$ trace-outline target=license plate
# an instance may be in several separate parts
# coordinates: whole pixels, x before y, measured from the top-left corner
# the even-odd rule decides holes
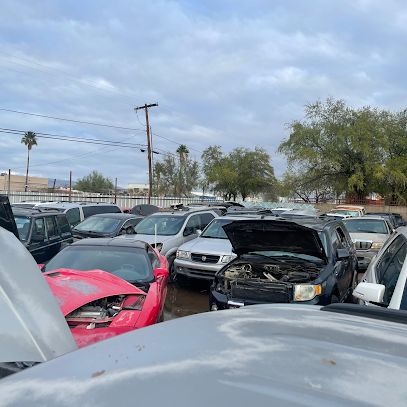
[[[239,308],[244,306],[244,303],[230,300],[226,303],[232,308]]]

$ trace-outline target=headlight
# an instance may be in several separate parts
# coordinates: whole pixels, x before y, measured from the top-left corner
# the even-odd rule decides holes
[[[181,250],[177,250],[176,255],[177,258],[182,259],[189,259],[190,257],[190,252],[188,251]]]
[[[228,263],[233,260],[235,256],[231,255],[224,255],[223,257],[222,255],[221,262],[222,263]]]
[[[372,249],[378,250],[382,248],[383,244],[383,242],[373,242],[371,248]]]
[[[322,290],[321,285],[313,285],[297,284],[296,286],[295,284],[294,295],[294,300],[297,301],[307,301],[311,300],[322,293]]]
[[[160,252],[163,246],[163,243],[158,243],[154,244],[151,246],[155,247],[156,250]]]

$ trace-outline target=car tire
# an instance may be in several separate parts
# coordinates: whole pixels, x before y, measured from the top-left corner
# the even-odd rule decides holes
[[[168,258],[169,279],[170,282],[174,282],[176,279],[175,267],[174,263],[175,259],[175,255],[176,254],[172,255]]]

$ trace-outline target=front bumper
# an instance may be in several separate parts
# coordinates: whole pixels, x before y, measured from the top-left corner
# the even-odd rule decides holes
[[[369,250],[358,250],[356,251],[358,263],[358,269],[359,271],[367,269],[370,263],[377,253],[377,251]]]
[[[243,306],[254,305],[259,304],[270,303],[274,302],[255,301],[239,298],[231,298],[225,294],[221,292],[217,291],[212,287],[210,291],[209,300],[209,310],[213,311],[216,310],[221,310],[233,308],[239,308]],[[297,302],[291,299],[287,302],[290,303],[300,304],[315,305],[326,305],[325,296],[316,296],[315,298],[309,301],[305,301]]]
[[[175,273],[181,275],[191,278],[201,279],[210,281],[214,279],[215,273],[221,269],[225,264],[221,264],[217,263],[206,264],[194,262],[187,260],[188,261],[177,259],[175,259],[174,265]]]

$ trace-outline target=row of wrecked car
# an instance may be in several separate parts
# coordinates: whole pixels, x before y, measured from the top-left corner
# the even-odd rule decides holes
[[[140,403],[159,404],[206,406],[210,404],[257,405],[405,405],[407,316],[405,312],[376,307],[334,303],[349,299],[358,263],[357,252],[346,227],[338,219],[278,218],[265,214],[252,214],[247,218],[234,218],[220,226],[233,249],[217,273],[211,291],[226,296],[219,301],[211,300],[219,308],[241,308],[222,312],[212,312],[171,321],[139,330],[148,315],[155,315],[151,323],[160,319],[160,307],[155,307],[156,313],[145,313],[154,302],[152,292],[161,292],[156,299],[165,297],[169,260],[177,278],[177,249],[198,239],[203,239],[211,224],[223,219],[215,208],[166,211],[143,221],[135,229],[136,234],[110,238],[80,239],[63,249],[45,265],[39,265],[12,233],[0,227],[0,263],[2,322],[5,334],[0,337],[1,375],[23,370],[0,381],[1,405],[103,405]],[[384,277],[401,262],[401,275],[407,271],[405,264],[406,232],[400,227],[386,242],[372,262]],[[13,231],[10,207],[0,204],[0,223]],[[278,302],[273,305],[241,306],[263,302]],[[88,302],[77,308],[78,297]],[[141,237],[151,241],[151,245],[136,240]],[[397,283],[394,292],[400,290],[401,284]],[[239,302],[246,295],[250,301]],[[362,384],[356,377],[365,377]]]

